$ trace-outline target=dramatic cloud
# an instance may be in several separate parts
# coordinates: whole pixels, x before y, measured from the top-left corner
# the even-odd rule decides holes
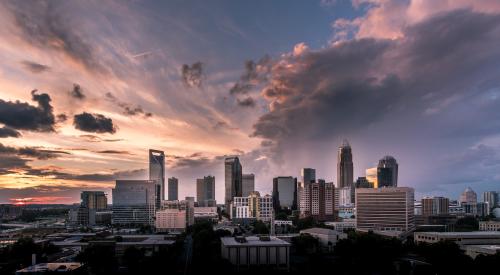
[[[20,63],[24,66],[24,68],[33,73],[41,73],[50,70],[50,67],[45,65],[34,62],[28,61],[25,60]]]
[[[53,112],[53,108],[50,103],[51,99],[49,95],[45,93],[38,94],[36,89],[31,92],[32,96],[32,100],[38,103],[37,107],[17,101],[15,102],[0,100],[0,122],[12,128],[17,129],[44,132],[49,132],[54,131],[55,119]]]
[[[3,126],[5,127],[0,128],[0,138],[12,137],[17,138],[21,136],[21,134],[17,131],[14,129],[7,127]]]
[[[238,99],[237,100],[238,105],[244,107],[255,107],[256,105],[256,104],[255,100],[251,97],[246,97],[246,98],[242,100]]]
[[[79,84],[74,84],[73,87],[73,89],[69,92],[72,97],[78,99],[78,100],[82,100],[85,99],[85,96],[82,90],[82,89]]]
[[[92,114],[84,112],[80,114],[75,115],[73,123],[76,129],[83,131],[89,132],[100,133],[109,133],[113,134],[116,132],[116,128],[113,124],[112,119],[106,117],[100,114]]]
[[[14,1],[7,4],[15,18],[15,22],[20,29],[24,37],[29,43],[42,48],[47,47],[65,54],[72,59],[77,62],[84,65],[89,70],[102,72],[106,71],[94,54],[94,50],[89,43],[79,34],[75,32],[75,28],[71,26],[71,18],[65,17],[64,10],[55,3],[43,1],[39,1],[32,3]]]
[[[133,106],[127,103],[120,101],[117,97],[112,94],[108,92],[108,93],[105,94],[106,99],[111,102],[112,102],[122,109],[122,113],[129,116],[143,115],[145,117],[152,117],[153,115],[152,113],[144,111],[144,109],[140,106],[139,105]]]
[[[0,143],[0,155],[14,155],[26,157],[31,158],[35,158],[41,160],[45,160],[54,158],[58,157],[62,155],[69,155],[70,153],[60,150],[51,150],[38,147],[21,147],[17,148],[4,145]]]
[[[201,87],[203,78],[203,63],[199,62],[195,63],[191,65],[185,64],[184,63],[181,69],[181,73],[184,84],[188,87]]]
[[[263,83],[267,80],[267,76],[271,67],[272,61],[270,57],[266,55],[260,59],[257,63],[252,60],[245,61],[245,69],[244,73],[240,77],[240,78],[233,86],[229,91],[231,95],[240,94],[246,94],[254,88],[259,85]]]
[[[131,155],[133,154],[127,151],[111,150],[102,150],[100,151],[96,151],[97,153],[104,154],[108,154],[125,155]]]

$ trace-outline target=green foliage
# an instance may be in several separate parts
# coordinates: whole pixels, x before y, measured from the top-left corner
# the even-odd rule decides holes
[[[296,221],[297,229],[298,230],[308,229],[316,226],[317,224],[313,217],[310,216],[305,218],[299,219]]]
[[[304,255],[314,253],[318,251],[319,247],[319,243],[318,239],[317,239],[312,236],[308,234],[301,234],[300,236],[292,238],[292,243],[294,248],[297,255]]]
[[[67,215],[68,211],[68,209],[67,209],[61,208],[63,209],[23,209],[22,212],[21,216],[19,216],[18,220],[25,222],[33,222],[37,220],[38,219],[50,217],[62,217]]]
[[[255,234],[269,234],[269,229],[267,225],[264,222],[257,220],[253,223],[253,228],[252,233]]]
[[[13,244],[7,247],[0,249],[0,274],[12,274],[16,270],[31,265],[32,254],[36,254],[37,262],[43,262],[47,260],[47,255],[59,252],[60,250],[59,248],[52,245],[43,245],[37,244],[30,238],[21,238]]]
[[[455,225],[455,231],[460,232],[466,232],[475,231],[479,230],[479,224],[478,220],[474,217],[463,217],[465,218],[458,219]]]
[[[421,244],[415,247],[415,252],[425,258],[426,261],[431,264],[436,271],[438,275],[451,274],[475,274],[473,266],[473,260],[464,253],[456,243],[447,241],[445,242],[440,242],[432,244]]]
[[[77,255],[76,260],[85,263],[92,273],[97,274],[111,274],[117,270],[118,265],[117,260],[115,256],[115,245],[89,245],[88,247]]]

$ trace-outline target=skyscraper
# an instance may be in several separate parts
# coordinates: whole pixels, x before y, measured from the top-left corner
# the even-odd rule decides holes
[[[476,204],[477,202],[477,194],[469,187],[467,187],[461,195],[459,201],[461,205],[464,204]]]
[[[280,209],[284,209],[297,210],[297,179],[290,176],[286,177],[277,177],[273,179],[273,202],[275,213],[278,213]]]
[[[242,167],[238,157],[226,157],[225,160],[225,201],[226,211],[230,212],[230,204],[234,197],[242,197]]]
[[[174,177],[170,177],[172,178],[168,178],[168,199],[169,201],[178,200],[178,179]]]
[[[444,197],[424,197],[426,198],[422,198],[421,202],[422,208],[422,215],[425,216],[429,216],[448,215],[449,213],[449,199]]]
[[[197,179],[197,198],[198,206],[203,207],[212,207],[216,206],[215,199],[215,177],[213,176],[205,176],[205,177],[201,179]]]
[[[82,191],[81,196],[81,206],[86,208],[95,210],[96,211],[106,210],[107,208],[107,199],[106,194],[102,191]]]
[[[302,217],[306,217],[310,216],[314,219],[318,221],[334,221],[334,198],[335,188],[333,182],[327,183],[323,180],[318,180],[318,182],[305,183],[302,188],[300,202],[300,213]]]
[[[395,158],[391,156],[384,156],[379,162],[377,168],[377,178],[378,188],[385,187],[397,187],[398,175],[398,164]]]
[[[243,174],[242,177],[242,196],[245,197],[249,196],[251,192],[255,191],[255,175],[253,174]]]
[[[348,140],[344,140],[342,145],[338,149],[337,177],[337,188],[351,187],[353,184],[353,166],[352,151],[351,147],[347,141]]]
[[[165,200],[165,155],[163,151],[161,151],[150,149],[149,152],[149,180],[156,180],[159,187],[156,188],[160,195],[157,200]]]
[[[112,224],[133,225],[154,225],[154,221],[157,197],[156,190],[157,184],[155,180],[117,180],[115,187],[112,191],[113,206],[112,211]]]
[[[301,172],[301,178],[302,184],[314,182],[316,181],[316,173],[315,169],[311,168],[303,168]]]
[[[498,193],[494,191],[488,191],[483,193],[483,202],[488,204],[489,210],[491,210],[497,206],[498,202]]]

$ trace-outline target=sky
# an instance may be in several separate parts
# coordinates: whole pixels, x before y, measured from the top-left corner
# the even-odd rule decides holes
[[[355,177],[362,176],[385,155],[393,155],[399,163],[399,185],[415,188],[416,196],[441,195],[455,199],[468,185],[477,192],[500,190],[500,41],[500,2],[495,0],[418,0],[218,1],[174,1],[1,1],[0,6],[0,151],[0,203],[77,203],[82,190],[104,190],[110,195],[115,179],[147,179],[148,149],[164,150],[167,156],[166,177],[179,177],[179,197],[194,196],[196,178],[214,174],[216,181],[216,199],[222,203],[224,194],[223,156],[239,155],[245,173],[255,173],[257,191],[271,193],[273,176],[299,176],[302,167],[317,168],[317,177],[336,182],[337,147],[346,139],[352,145]]]

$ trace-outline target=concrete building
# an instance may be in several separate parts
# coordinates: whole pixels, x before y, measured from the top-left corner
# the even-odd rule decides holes
[[[198,221],[206,220],[211,221],[218,221],[219,217],[217,210],[217,207],[194,207],[194,216],[195,222]]]
[[[186,209],[177,209],[172,208],[168,209],[162,209],[157,211],[156,214],[155,227],[157,232],[185,231],[187,223]]]
[[[117,180],[115,187],[112,191],[113,203],[112,212],[112,224],[129,225],[133,225],[137,226],[142,225],[154,225],[154,220],[158,193],[156,191],[157,182],[154,180]]]
[[[500,244],[500,232],[475,231],[473,232],[414,232],[414,239],[416,243],[436,243],[442,241],[452,241],[463,247],[470,245],[491,245]]]
[[[267,222],[271,220],[273,215],[273,201],[271,195],[266,195],[261,197],[259,192],[254,191],[247,197],[234,197],[233,203],[231,205],[231,219],[235,222],[247,222],[251,220],[259,220]]]
[[[356,230],[366,231],[370,230],[375,231],[395,231],[404,233],[411,231],[415,228],[414,211],[414,189],[406,187],[387,187],[374,189],[362,188],[356,190]]]
[[[170,177],[172,178],[168,178],[168,200],[171,201],[178,200],[178,179],[174,177]]]
[[[422,210],[422,215],[425,216],[446,215],[450,214],[449,213],[449,199],[444,197],[425,197],[421,200]]]
[[[186,227],[194,224],[194,213],[195,209],[194,204],[194,198],[190,197],[186,197],[186,199],[181,201],[163,201],[162,204],[161,209],[171,209],[185,212],[185,221]]]
[[[315,220],[320,221],[333,221],[335,217],[334,212],[334,197],[335,189],[333,183],[327,183],[323,180],[318,180],[318,182],[307,183],[301,188],[300,209],[300,213],[302,217],[312,216]]]
[[[351,187],[343,187],[341,188],[335,188],[336,195],[334,196],[339,199],[337,200],[339,201],[335,203],[336,209],[342,207],[353,207],[355,199],[355,189]]]
[[[338,152],[337,159],[338,160],[337,167],[337,188],[352,187],[354,181],[353,174],[353,165],[352,150],[347,140],[344,140],[342,145],[338,148]]]
[[[290,176],[286,177],[277,177],[273,179],[273,201],[276,214],[282,209],[297,210],[297,191],[298,193],[297,184],[297,179]]]
[[[482,231],[500,231],[500,221],[480,221],[479,224],[479,230]]]
[[[355,219],[344,219],[344,221],[338,222],[325,222],[325,225],[331,227],[332,227],[332,229],[339,232],[343,232],[347,230],[355,230],[356,228],[356,223]]]
[[[377,168],[377,188],[386,187],[397,187],[398,183],[398,164],[395,158],[391,156],[384,156],[379,162]]]
[[[225,203],[226,209],[230,209],[230,205],[234,197],[242,197],[242,165],[241,165],[238,157],[226,157],[225,160]]]
[[[69,210],[68,215],[70,225],[75,226],[94,226],[96,223],[96,210],[94,209],[90,209],[86,207],[81,206],[76,208]]]
[[[212,207],[216,206],[215,193],[215,178],[216,177],[208,175],[210,176],[206,176],[202,179],[197,179],[197,185],[196,183],[197,189],[197,202],[199,207]]]
[[[86,208],[95,210],[96,211],[103,211],[107,209],[108,207],[106,194],[102,191],[82,191],[81,194],[81,206]]]
[[[165,155],[163,151],[156,150],[150,149],[149,152],[149,180],[156,180],[157,188],[156,186],[157,198],[156,206],[158,209],[161,203],[161,200],[165,200]]]
[[[483,193],[483,202],[488,204],[489,209],[490,211],[495,208],[498,204],[498,192],[492,191],[488,191]]]
[[[302,230],[301,229],[300,234],[306,234],[310,235],[318,240],[321,246],[328,249],[330,251],[331,251],[338,241],[342,239],[346,239],[347,238],[347,234],[340,231],[333,230],[324,228],[311,228],[309,229]]]
[[[255,175],[253,174],[242,174],[242,197],[244,197],[249,196],[251,192],[255,191]]]
[[[469,187],[467,187],[461,195],[459,200],[460,204],[469,203],[469,204],[473,204],[477,203],[477,194]]]
[[[246,269],[257,266],[261,268],[265,267],[289,270],[290,264],[290,250],[291,244],[275,237],[223,237],[221,240],[221,252],[222,258],[226,259],[234,265],[237,270]]]

